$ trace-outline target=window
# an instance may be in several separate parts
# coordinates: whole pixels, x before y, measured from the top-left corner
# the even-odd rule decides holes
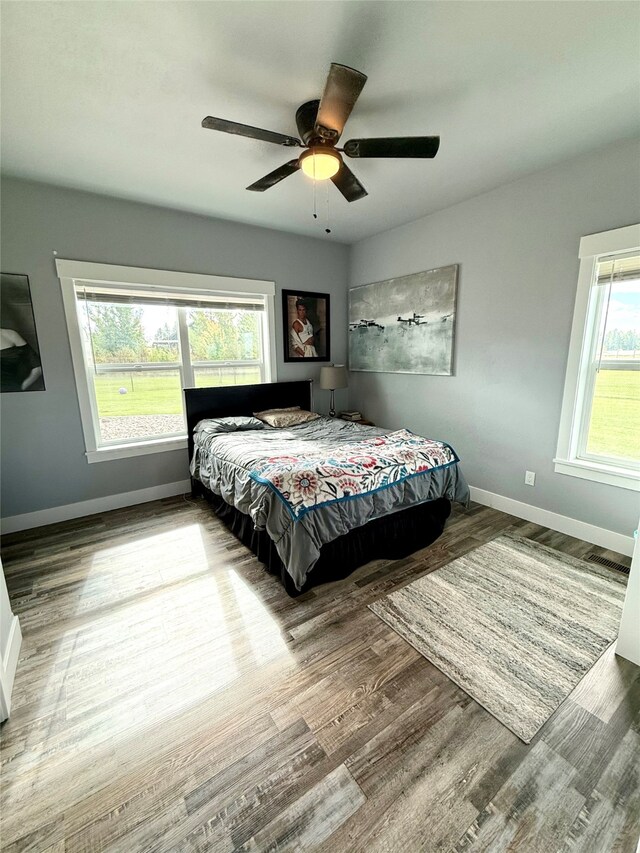
[[[587,236],[581,241],[579,282],[572,331],[555,471],[640,491],[640,225]]]
[[[57,267],[62,287],[88,460],[92,462],[187,446],[183,388],[267,382],[274,376],[273,283],[58,260]]]

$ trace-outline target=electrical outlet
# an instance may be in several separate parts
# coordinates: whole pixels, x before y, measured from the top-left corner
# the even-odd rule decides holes
[[[535,486],[535,476],[536,478],[535,472],[530,471],[526,471],[525,474],[525,484],[531,486]]]

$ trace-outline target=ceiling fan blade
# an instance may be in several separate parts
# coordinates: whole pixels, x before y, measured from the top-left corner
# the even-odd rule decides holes
[[[316,120],[316,130],[321,137],[335,142],[339,138],[367,79],[366,75],[350,67],[332,62],[320,103]]]
[[[367,191],[350,169],[343,163],[339,171],[330,179],[349,203],[360,199],[368,195]]]
[[[284,164],[246,188],[248,190],[258,192],[262,192],[270,188],[295,172],[300,168],[298,159],[294,159]]]
[[[436,156],[440,143],[440,136],[427,136],[423,137],[402,137],[386,138],[352,139],[344,144],[344,153],[351,158],[432,158]]]
[[[300,140],[293,137],[262,129],[210,116],[206,116],[202,122],[202,127],[223,132],[246,137],[285,146],[301,146]]]

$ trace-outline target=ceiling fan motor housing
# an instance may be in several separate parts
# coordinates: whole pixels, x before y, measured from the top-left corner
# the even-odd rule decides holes
[[[296,123],[298,131],[304,145],[321,144],[325,141],[316,134],[316,122],[320,101],[318,100],[312,100],[301,105],[296,112]]]

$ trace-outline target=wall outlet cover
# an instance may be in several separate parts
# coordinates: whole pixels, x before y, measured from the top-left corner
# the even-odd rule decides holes
[[[526,471],[525,474],[525,484],[527,485],[534,486],[535,484],[535,476],[536,478],[535,472],[530,471]]]

